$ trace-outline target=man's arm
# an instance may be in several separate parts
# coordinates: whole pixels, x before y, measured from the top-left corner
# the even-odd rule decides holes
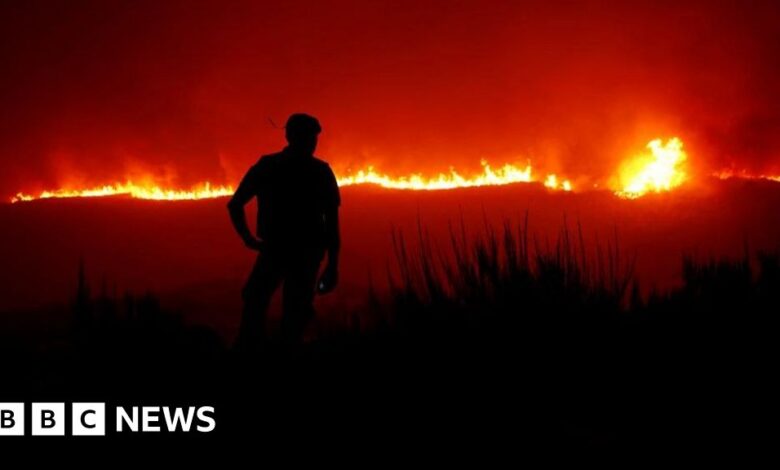
[[[338,265],[340,248],[341,244],[340,236],[338,212],[339,208],[337,206],[329,210],[324,214],[325,220],[325,225],[327,241],[328,266],[333,266],[333,269],[337,269]]]
[[[338,269],[340,246],[341,245],[338,215],[339,206],[333,206],[325,211],[323,215],[325,224],[326,245],[327,255],[327,263],[319,282],[318,287],[318,291],[323,294],[330,292],[336,287],[338,280]]]
[[[254,176],[255,166],[244,176],[239,186],[227,205],[233,227],[248,248],[255,250],[261,250],[262,243],[249,229],[247,222],[244,208],[254,195],[254,191],[251,190],[254,183]]]

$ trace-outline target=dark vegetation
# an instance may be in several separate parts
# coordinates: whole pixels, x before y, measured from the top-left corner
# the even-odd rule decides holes
[[[388,271],[390,296],[371,294],[366,309],[351,327],[323,334],[292,350],[268,344],[254,357],[237,356],[210,328],[185,324],[176,314],[163,311],[153,295],[91,295],[81,269],[69,328],[59,335],[23,338],[8,328],[0,345],[4,367],[3,401],[103,401],[119,404],[211,404],[217,406],[217,435],[228,438],[249,434],[281,439],[337,440],[350,446],[432,445],[432,436],[445,447],[483,440],[495,446],[585,446],[625,448],[760,445],[768,436],[775,366],[775,337],[780,300],[780,263],[777,253],[761,253],[736,260],[682,258],[682,285],[670,291],[642,294],[633,273],[633,257],[623,253],[615,236],[602,245],[586,246],[580,229],[564,226],[556,241],[538,240],[529,233],[526,220],[496,228],[486,224],[479,237],[468,237],[462,224],[451,227],[449,240],[432,241],[422,226],[411,244],[402,233],[393,233],[397,265]]]

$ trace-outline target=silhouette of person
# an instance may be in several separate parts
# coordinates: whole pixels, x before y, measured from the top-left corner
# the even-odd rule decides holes
[[[307,324],[316,315],[312,304],[316,290],[320,295],[332,291],[337,285],[340,243],[338,212],[340,197],[336,179],[329,165],[313,155],[321,129],[319,121],[308,114],[292,114],[286,123],[285,132],[288,145],[281,152],[263,156],[247,172],[228,204],[228,209],[233,226],[248,248],[260,252],[242,292],[244,305],[236,348],[245,350],[255,348],[264,340],[266,312],[273,294],[282,284],[282,302],[281,339],[287,344],[294,344],[301,340]],[[256,236],[251,233],[247,224],[244,207],[253,198],[258,198]],[[317,284],[321,262],[327,252],[327,264]]]

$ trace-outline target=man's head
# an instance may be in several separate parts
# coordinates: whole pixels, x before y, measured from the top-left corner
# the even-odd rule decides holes
[[[300,113],[296,113],[289,117],[285,126],[286,134],[286,138],[291,148],[302,153],[312,154],[316,148],[318,136],[322,129],[317,119],[311,115]]]

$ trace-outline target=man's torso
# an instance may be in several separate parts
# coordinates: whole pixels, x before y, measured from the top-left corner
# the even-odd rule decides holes
[[[259,237],[268,243],[270,247],[298,248],[303,249],[310,248],[323,249],[325,242],[325,227],[323,215],[326,211],[339,205],[338,189],[335,178],[328,164],[312,156],[299,156],[284,152],[263,156],[253,168],[253,186],[258,203],[257,224],[257,232]]]

